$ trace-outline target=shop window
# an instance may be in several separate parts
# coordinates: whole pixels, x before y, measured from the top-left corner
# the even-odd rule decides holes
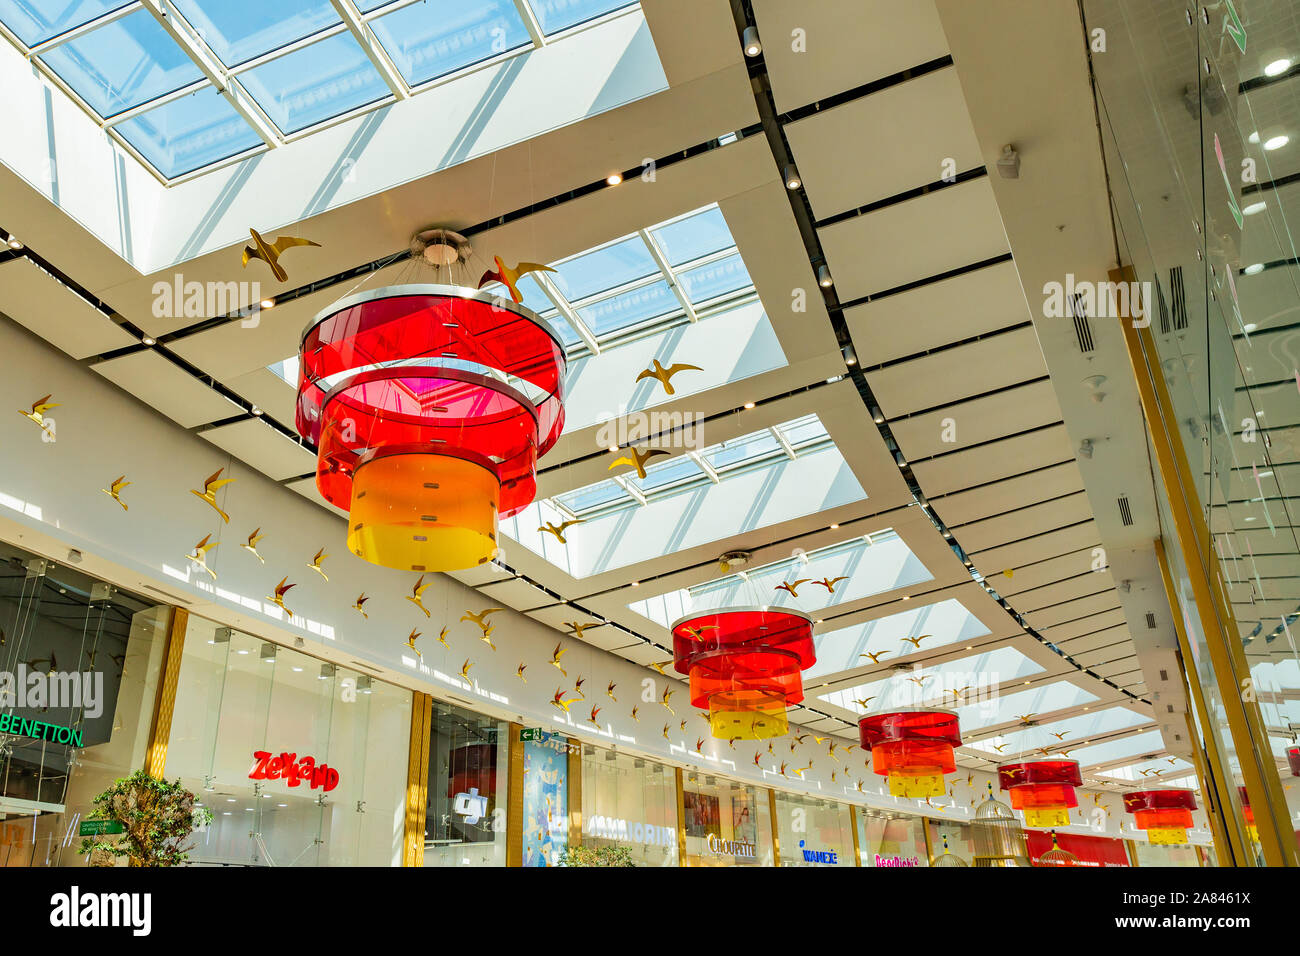
[[[522,862],[525,867],[555,866],[568,844],[569,819],[568,811],[569,761],[570,749],[579,746],[558,735],[548,735],[543,739],[523,741],[524,764],[522,805],[523,809]]]
[[[167,778],[179,777],[213,813],[213,821],[196,835],[192,863],[233,866],[385,866],[401,864],[412,692],[336,665],[191,616],[185,640],[166,766]]]
[[[773,866],[772,833],[767,790],[696,771],[683,771],[683,825],[686,849],[685,864],[689,866]]]
[[[93,798],[116,781],[144,765],[171,610],[8,545],[0,545],[0,719],[7,731],[0,731],[0,866],[79,866],[87,862],[79,853],[78,822],[93,811]]]
[[[677,866],[676,777],[673,769],[650,760],[584,744],[581,762],[582,845],[594,847],[623,847],[630,850],[633,862],[639,866]]]
[[[855,866],[856,862],[853,857],[854,849],[849,807],[827,799],[796,794],[777,792],[775,798],[781,866]]]
[[[506,789],[508,778],[508,724],[459,708],[434,701],[430,742],[424,866],[506,866]]]
[[[924,817],[859,807],[857,811],[858,830],[861,865],[871,867],[924,867],[929,865],[924,832]]]

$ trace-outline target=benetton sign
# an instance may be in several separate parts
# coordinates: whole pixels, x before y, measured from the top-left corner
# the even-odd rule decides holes
[[[82,747],[82,730],[25,718],[10,713],[0,715],[0,734],[5,733],[68,745],[78,748]]]
[[[299,759],[295,753],[283,753],[276,755],[263,751],[258,751],[253,754],[256,762],[249,774],[250,779],[258,780],[265,779],[269,780],[284,779],[290,787],[298,787],[306,780],[312,789],[322,789],[328,793],[338,785],[340,777],[339,772],[324,763],[317,765],[313,757],[305,756]]]

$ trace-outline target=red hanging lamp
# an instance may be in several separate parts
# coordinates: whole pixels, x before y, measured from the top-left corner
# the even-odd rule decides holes
[[[689,676],[691,705],[708,711],[712,736],[721,739],[760,739],[784,735],[788,729],[787,708],[803,699],[801,672],[816,662],[811,617],[795,609],[768,607],[736,607],[690,614],[671,625],[675,670]]]
[[[318,446],[317,487],[325,500],[349,512],[347,547],[365,560],[388,567],[420,571],[445,571],[475,566],[491,559],[496,549],[498,515],[514,515],[534,500],[536,460],[553,446],[563,429],[566,358],[561,340],[546,322],[526,307],[489,293],[455,286],[422,284],[389,287],[350,296],[322,311],[302,334],[296,426],[300,434]]]
[[[1009,763],[998,767],[1000,790],[1008,792],[1012,807],[1023,811],[1027,827],[1048,828],[1069,825],[1069,810],[1079,805],[1074,788],[1082,785],[1082,779],[1077,761],[1061,759]]]
[[[1188,843],[1187,830],[1194,826],[1192,811],[1197,808],[1194,792],[1183,789],[1167,789],[1130,792],[1124,795],[1123,799],[1125,811],[1134,815],[1134,823],[1137,828],[1146,831],[1149,843],[1169,845]]]
[[[887,777],[890,794],[899,797],[922,798],[941,796],[945,793],[944,775],[956,772],[954,747],[962,745],[957,715],[949,711],[930,709],[910,709],[864,716],[859,723],[859,734],[862,747],[871,751],[873,773]]]

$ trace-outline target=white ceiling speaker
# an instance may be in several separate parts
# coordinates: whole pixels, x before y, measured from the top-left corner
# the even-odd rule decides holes
[[[733,572],[748,565],[752,556],[750,552],[742,551],[730,551],[721,555],[718,560],[719,569],[724,573]]]

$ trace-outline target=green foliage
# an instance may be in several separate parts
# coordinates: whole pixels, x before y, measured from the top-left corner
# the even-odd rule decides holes
[[[122,824],[125,832],[112,843],[103,837],[84,837],[78,851],[84,855],[99,850],[116,858],[127,857],[131,866],[174,866],[185,862],[192,845],[187,842],[195,826],[210,822],[213,814],[205,808],[196,807],[196,796],[177,781],[172,783],[156,779],[143,770],[138,770],[129,777],[120,779],[93,800],[96,810],[86,819],[115,821]]]
[[[565,848],[556,865],[572,867],[635,867],[630,849],[626,847],[591,847],[579,845]]]

